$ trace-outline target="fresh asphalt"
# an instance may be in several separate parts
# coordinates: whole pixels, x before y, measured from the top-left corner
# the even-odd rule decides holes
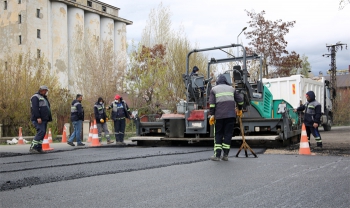
[[[111,144],[107,144],[106,141],[102,141],[101,146],[92,146],[92,144],[87,142],[84,142],[85,146],[72,146],[68,145],[66,142],[62,143],[52,142],[54,143],[49,143],[51,148],[54,150],[48,150],[44,152],[50,153],[57,152],[74,150],[74,149],[95,148],[117,147],[132,146],[136,146],[138,142],[134,142],[126,140],[124,141],[125,145],[117,144],[115,142]],[[2,145],[0,145],[0,154],[4,155],[4,154],[8,153],[9,154],[31,154],[33,153],[29,153],[30,143],[26,144]],[[78,143],[74,142],[75,145]]]

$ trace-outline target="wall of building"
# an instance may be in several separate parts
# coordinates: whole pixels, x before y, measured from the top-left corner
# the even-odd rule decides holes
[[[68,79],[69,79],[68,66],[68,6],[61,2],[52,2],[51,5],[51,20],[51,33],[48,34],[51,35],[51,45],[52,51],[50,59],[52,64],[52,71],[56,73],[63,88],[69,88]]]
[[[88,47],[99,55],[105,46],[101,43],[105,41],[110,42],[114,51],[118,57],[126,55],[126,25],[132,24],[131,21],[118,17],[119,8],[104,3],[100,1],[94,0],[89,1],[85,0],[22,0],[21,5],[16,1],[7,0],[7,10],[4,10],[4,1],[0,1],[0,38],[0,46],[3,50],[0,51],[0,62],[5,62],[8,54],[17,54],[30,51],[32,55],[37,56],[40,49],[40,55],[46,58],[49,66],[53,73],[58,75],[62,87],[70,90],[75,94],[74,79],[75,73],[81,66],[79,60],[84,55],[84,50]],[[19,37],[21,34],[22,43],[19,45]],[[19,15],[21,15],[21,23],[19,23]],[[38,37],[38,30],[40,30],[40,37]],[[38,8],[40,11],[37,17]]]

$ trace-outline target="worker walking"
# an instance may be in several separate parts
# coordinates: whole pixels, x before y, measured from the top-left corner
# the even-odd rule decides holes
[[[317,147],[323,148],[322,147],[322,142],[320,134],[318,128],[320,124],[321,112],[321,105],[315,98],[315,93],[312,91],[308,91],[310,92],[307,92],[305,96],[306,96],[307,102],[303,105],[294,110],[294,112],[300,111],[304,111],[305,109],[304,118],[304,122],[308,139],[310,146],[310,138],[311,134],[313,135],[316,141]]]
[[[110,140],[110,137],[107,125],[107,118],[105,110],[104,101],[102,97],[99,97],[97,102],[95,103],[94,108],[94,113],[98,131],[98,136],[101,144],[101,136],[103,131],[104,133],[104,134],[107,139],[107,144],[111,144],[114,142]]]
[[[217,80],[217,84],[210,92],[209,102],[210,106],[210,114],[211,116],[209,122],[210,125],[215,125],[214,155],[210,159],[214,161],[218,161],[221,159],[228,162],[228,157],[230,149],[231,141],[233,134],[234,126],[236,119],[235,104],[238,103],[238,110],[237,115],[240,116],[242,115],[243,98],[240,95],[233,87],[229,85],[224,75],[220,74]],[[220,157],[223,150],[223,157]]]
[[[82,125],[84,118],[84,112],[83,107],[81,103],[82,99],[83,96],[81,94],[77,94],[76,97],[76,99],[72,102],[71,107],[71,119],[74,129],[74,130],[67,143],[68,144],[72,146],[76,146],[75,145],[73,142],[74,138],[76,138],[77,146],[84,146],[86,145],[82,143],[81,139],[81,135]]]
[[[118,93],[115,97],[115,99],[108,108],[108,109],[112,109],[112,119],[114,122],[114,126],[116,142],[117,144],[121,144],[125,145],[124,140],[125,131],[126,123],[126,118],[130,119],[131,115],[130,109],[129,108],[126,102],[124,102],[122,98]]]
[[[29,152],[34,153],[45,153],[42,149],[42,145],[46,132],[48,122],[52,121],[52,116],[50,106],[50,104],[47,97],[48,93],[49,90],[47,86],[44,85],[40,87],[38,92],[33,95],[30,100],[31,108],[31,120],[37,132],[31,144]]]

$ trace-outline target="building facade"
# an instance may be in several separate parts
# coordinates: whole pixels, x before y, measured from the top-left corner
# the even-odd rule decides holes
[[[88,47],[94,51],[103,53],[103,48],[106,42],[110,43],[114,53],[120,56],[126,55],[126,26],[133,22],[122,18],[118,16],[119,8],[104,3],[96,0],[0,0],[0,49],[0,60],[1,64],[6,65],[6,60],[9,55],[14,54],[21,54],[29,52],[34,56],[39,57],[43,56],[47,59],[49,68],[58,76],[61,86],[74,92],[74,82],[73,78],[77,65],[75,57],[79,57],[79,53],[82,53]]]

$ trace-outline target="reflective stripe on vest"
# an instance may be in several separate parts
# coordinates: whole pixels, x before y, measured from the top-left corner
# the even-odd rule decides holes
[[[37,97],[39,100],[39,107],[43,107],[47,106],[48,108],[48,105],[44,97],[38,94],[34,94],[31,98],[30,100],[31,106],[32,108],[32,101],[31,101],[33,97]]]
[[[304,112],[311,115],[315,115],[316,113],[315,109],[316,107],[317,106],[321,104],[319,103],[315,100],[307,104],[306,112]]]
[[[73,106],[71,106],[71,113],[73,113],[78,112],[77,108],[77,104],[78,105],[81,103],[77,102],[76,103],[75,102]]]
[[[104,110],[103,112],[104,107],[101,105],[94,105],[94,107],[96,107],[98,111],[99,114],[103,114]]]
[[[122,103],[117,103],[113,102],[113,106],[112,111],[114,112],[118,112],[118,109],[124,108]],[[117,105],[120,104],[119,106]]]

